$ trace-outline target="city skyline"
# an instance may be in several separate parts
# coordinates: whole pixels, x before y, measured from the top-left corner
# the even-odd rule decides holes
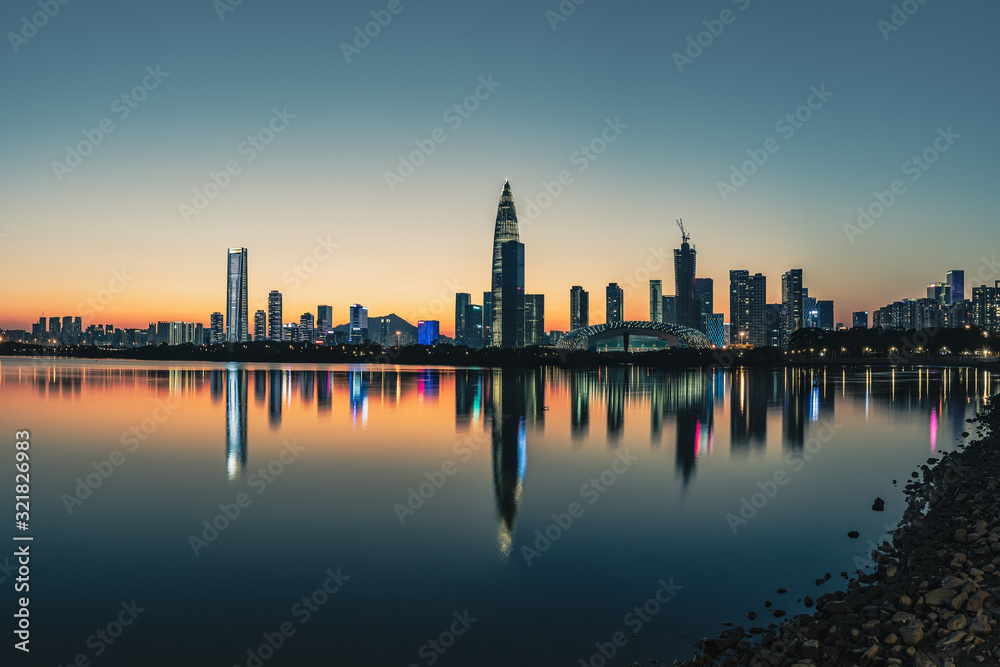
[[[0,62],[11,100],[0,116],[15,132],[4,161],[5,205],[0,218],[0,281],[18,286],[5,296],[0,327],[24,328],[45,313],[75,314],[120,275],[128,277],[94,319],[141,327],[149,318],[199,322],[225,306],[207,284],[219,284],[216,249],[238,245],[251,251],[249,312],[265,309],[268,290],[283,291],[290,313],[330,301],[339,313],[354,301],[416,322],[446,290],[475,294],[490,289],[481,267],[498,182],[510,177],[518,192],[522,240],[537,259],[525,277],[533,293],[548,295],[547,327],[569,328],[563,291],[574,284],[598,295],[610,281],[624,285],[648,262],[673,294],[669,261],[656,253],[677,247],[672,220],[683,216],[701,253],[698,276],[715,278],[717,309],[731,319],[723,283],[733,267],[769,275],[767,303],[778,302],[782,272],[801,265],[813,292],[835,299],[838,320],[904,296],[920,297],[919,286],[957,267],[967,271],[967,296],[981,267],[1000,273],[978,242],[993,233],[1000,196],[990,184],[998,141],[992,118],[998,93],[976,73],[1000,7],[971,3],[958,10],[924,4],[903,26],[880,27],[892,14],[891,4],[850,2],[831,7],[741,2],[718,6],[581,6],[570,16],[551,20],[552,8],[514,1],[500,14],[449,3],[432,12],[408,5],[367,47],[347,56],[342,48],[371,17],[372,6],[302,4],[298,13],[280,7],[240,6],[220,17],[209,4],[139,9],[127,3],[61,13]],[[647,287],[641,279],[625,298],[625,318],[645,319]],[[13,34],[38,6],[20,2],[7,5],[2,18]],[[279,37],[280,58],[256,48],[264,37]],[[467,47],[469,57],[456,62],[453,49]],[[531,47],[511,53],[511,38]]]
[[[691,321],[700,316],[699,325],[690,327],[707,333],[710,320],[715,327],[732,326],[733,341],[719,331],[715,340],[722,340],[724,344],[743,342],[759,345],[765,344],[766,321],[765,306],[779,308],[781,320],[779,336],[783,347],[796,329],[805,327],[836,328],[841,325],[856,326],[858,312],[889,311],[901,302],[922,300],[922,297],[896,297],[886,305],[835,317],[834,300],[809,297],[801,268],[787,270],[781,277],[781,293],[777,303],[768,303],[760,294],[766,291],[766,276],[730,269],[726,288],[729,298],[719,302],[731,304],[726,313],[714,311],[714,278],[691,278]],[[219,341],[238,342],[261,339],[256,334],[261,322],[268,340],[292,340],[285,329],[298,325],[307,330],[347,326],[349,331],[360,329],[354,317],[362,307],[366,323],[368,308],[354,302],[344,323],[334,319],[335,306],[315,305],[315,315],[309,309],[296,321],[284,322],[282,316],[283,294],[278,290],[269,291],[265,308],[256,309],[252,320],[249,314],[247,280],[248,269],[247,248],[235,247],[227,250],[227,286],[225,315],[217,311],[211,314],[208,332],[216,331],[216,315],[219,319]],[[501,292],[501,258],[498,252],[511,241],[508,250],[517,272],[511,284],[520,295],[521,309],[511,320],[517,332],[511,342],[505,345],[496,327],[497,338],[486,337],[486,345],[513,347],[542,343],[547,331],[564,332],[574,329],[578,296],[582,294],[584,314],[588,292],[577,285],[570,287],[567,305],[567,327],[551,326],[544,314],[544,295],[524,294],[524,244],[517,242],[517,220],[509,181],[505,181],[494,230],[493,292],[483,292],[487,304]],[[946,281],[926,284],[927,300],[946,305],[966,300],[970,314],[977,312],[975,296],[981,289],[1000,290],[1000,279],[965,288],[965,270],[951,269],[945,272]],[[677,314],[667,309],[667,302],[674,303],[677,294],[662,295],[662,279],[647,280],[649,292],[649,321],[674,321]],[[695,275],[694,259],[696,252],[679,219],[682,239],[681,247],[674,249],[674,274]],[[40,316],[42,330],[57,334],[73,325],[77,335],[90,324],[103,328],[104,321],[89,323],[78,316]],[[471,295],[459,292],[454,295],[453,339],[458,340],[464,336],[459,330],[466,319],[464,307],[479,308],[487,318],[490,308],[470,303]],[[615,282],[605,285],[606,321],[613,309],[615,321],[621,321],[626,291]],[[158,318],[147,320],[147,325],[122,326],[112,322],[117,328],[137,330],[164,324],[204,325],[197,317],[192,322]],[[447,322],[448,308],[438,308],[437,317],[422,317],[419,321]],[[659,297],[661,320],[653,315],[654,293]],[[231,331],[230,322],[237,319],[236,331]],[[31,331],[35,321],[23,329]],[[907,319],[897,312],[895,319]],[[791,276],[795,279],[790,288],[788,283]],[[746,339],[735,339],[742,332]],[[610,304],[614,292],[615,305]]]

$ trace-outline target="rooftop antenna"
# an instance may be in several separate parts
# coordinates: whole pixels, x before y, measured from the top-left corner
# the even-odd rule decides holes
[[[676,222],[682,233],[682,243],[686,244],[689,243],[689,238],[690,238],[689,234],[685,230],[683,224],[682,219],[678,219]]]

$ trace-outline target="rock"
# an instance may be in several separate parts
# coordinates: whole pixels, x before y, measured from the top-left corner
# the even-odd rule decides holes
[[[801,646],[801,653],[802,657],[812,660],[819,660],[820,656],[820,644],[816,639],[805,640]]]
[[[884,511],[885,505],[885,501],[878,496],[873,503],[872,509],[879,512]]]
[[[748,612],[747,617],[750,620],[755,620],[757,616],[755,612],[752,611]]]
[[[964,591],[956,595],[949,601],[949,605],[952,610],[958,611],[962,609],[968,599],[968,595]]]
[[[902,626],[899,630],[899,635],[905,644],[911,646],[920,642],[924,635],[922,627],[917,622]]]
[[[852,539],[856,539],[860,536],[858,531],[853,531],[853,530],[848,532],[848,537]]]
[[[953,590],[949,588],[937,588],[927,593],[923,596],[924,600],[924,604],[931,606],[942,607],[946,605],[955,595]]]
[[[812,608],[814,601],[811,597],[807,595],[804,599],[803,601],[806,607],[808,608]]]
[[[977,612],[983,609],[986,603],[989,598],[989,594],[984,590],[980,590],[971,596],[965,606],[966,610],[972,612]]]
[[[948,631],[957,631],[965,628],[967,624],[967,618],[962,614],[957,614],[948,620],[945,626]]]
[[[894,614],[890,619],[895,623],[903,625],[907,624],[913,621],[916,617],[911,613],[903,611],[899,611]]]
[[[930,660],[926,655],[921,652],[917,652],[914,656],[915,663],[915,667],[936,667],[937,663]]]
[[[991,632],[991,625],[984,615],[982,611],[978,611],[972,623],[968,627],[969,631],[975,635],[982,637],[988,636]]]
[[[784,594],[788,592],[785,588],[782,587],[777,590],[778,595],[779,594]]]
[[[939,642],[935,645],[939,648],[953,646],[961,642],[965,637],[967,633],[960,631],[955,631]]]
[[[780,618],[785,616],[786,614],[785,610],[775,609],[773,612],[773,616],[776,618]]]

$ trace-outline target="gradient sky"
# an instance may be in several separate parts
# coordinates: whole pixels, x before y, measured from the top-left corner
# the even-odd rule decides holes
[[[1,9],[4,151],[0,166],[0,327],[27,328],[40,316],[85,315],[88,322],[140,327],[153,320],[201,321],[224,306],[227,247],[248,247],[251,310],[264,307],[269,289],[285,292],[285,321],[329,303],[342,323],[352,302],[367,304],[370,315],[436,318],[452,333],[455,289],[480,296],[489,283],[494,218],[504,178],[510,179],[526,248],[526,291],[546,294],[546,328],[568,329],[569,286],[580,284],[591,292],[591,323],[603,322],[605,284],[635,282],[626,292],[625,318],[648,319],[647,279],[662,278],[666,294],[673,292],[673,263],[658,257],[680,244],[675,219],[682,218],[698,251],[698,275],[715,279],[716,311],[728,314],[728,271],[736,267],[767,274],[769,301],[779,301],[781,272],[799,266],[812,296],[835,299],[837,322],[903,297],[918,297],[949,269],[965,269],[967,298],[979,272],[1000,279],[992,259],[999,245],[995,66],[1000,59],[997,3],[928,1],[885,39],[878,22],[891,20],[893,2],[585,2],[553,29],[545,11],[558,12],[559,2],[468,3],[401,0],[402,10],[348,63],[341,46],[390,1],[329,3],[244,1],[221,17],[211,0],[69,2],[34,33],[23,24],[40,10],[37,1],[10,0]],[[725,202],[716,185],[771,136],[780,148]],[[907,190],[852,244],[843,228],[897,178]],[[188,223],[178,209],[233,159],[243,171]],[[384,176],[439,127],[448,138],[393,192]],[[53,165],[107,117],[114,126],[78,167],[58,178]],[[915,183],[902,169],[947,127],[960,136]],[[774,126],[824,84],[833,95],[789,139]],[[276,107],[296,116],[250,163],[237,147],[268,124]],[[734,19],[681,73],[673,58],[726,9]],[[583,172],[572,154],[599,136],[609,117],[629,126]],[[443,115],[490,77],[500,84],[458,128]],[[122,120],[120,99],[157,66],[168,75]],[[528,224],[526,210],[563,169],[574,181]],[[128,282],[91,317],[82,307],[124,270]],[[328,260],[310,265],[321,237],[339,245]],[[316,270],[296,280],[293,267]]]

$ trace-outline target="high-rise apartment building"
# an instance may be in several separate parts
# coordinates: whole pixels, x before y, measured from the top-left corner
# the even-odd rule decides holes
[[[468,327],[466,319],[467,309],[471,303],[471,294],[467,293],[456,293],[455,298],[455,330],[454,339],[456,344],[468,345],[467,339],[468,335]]]
[[[545,343],[544,316],[544,295],[525,295],[525,345],[532,346],[542,345]]]
[[[247,342],[250,336],[247,290],[247,248],[230,248],[228,252],[228,279],[227,283],[226,342]]]
[[[368,313],[367,308],[359,304],[353,304],[349,310],[349,335],[348,342],[355,344],[360,344],[365,342],[369,338],[368,331]]]
[[[589,326],[589,293],[580,286],[573,286],[570,291],[570,330],[573,330]]]
[[[606,323],[610,324],[623,321],[623,309],[624,293],[622,288],[616,283],[610,283],[606,288]]]
[[[791,269],[782,275],[782,327],[781,346],[786,348],[792,334],[797,330],[803,327],[804,320],[803,315],[803,298],[802,269]]]
[[[663,305],[662,280],[656,279],[650,279],[649,284],[650,314],[649,318],[651,322],[658,323],[663,323]]]
[[[273,289],[269,294],[268,299],[268,332],[267,337],[269,340],[278,341],[283,340],[283,330],[282,326],[283,310],[283,298],[281,292]]]
[[[213,312],[210,317],[210,321],[209,344],[221,344],[225,342],[224,327],[224,315],[220,312]],[[160,343],[159,336],[160,336],[159,327],[154,328],[153,323],[150,323],[150,332],[149,336],[151,345]]]
[[[949,270],[946,275],[946,283],[951,286],[947,304],[955,304],[964,300],[965,289],[964,286],[964,270]]]
[[[253,339],[256,341],[261,341],[267,339],[267,315],[265,310],[256,310],[254,317],[254,330]]]

